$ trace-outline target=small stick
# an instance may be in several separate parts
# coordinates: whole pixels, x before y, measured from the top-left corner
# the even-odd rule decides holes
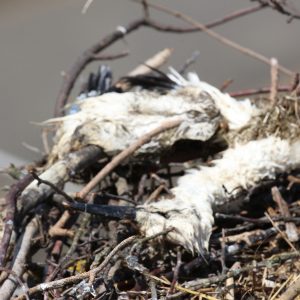
[[[226,233],[224,228],[222,228],[222,232],[221,245],[221,259],[222,273],[226,273],[227,269],[226,266]]]
[[[281,284],[281,285],[277,291],[273,294],[271,298],[268,299],[272,300],[278,299],[277,296],[285,287],[287,284],[291,282],[294,276],[294,274],[291,274],[283,284]],[[300,276],[298,275],[296,279]],[[294,299],[294,298],[295,297],[291,298]]]
[[[161,193],[162,191],[166,189],[166,186],[163,184],[159,185],[150,195],[149,198],[145,200],[144,205],[148,204],[153,201],[156,200]]]
[[[286,236],[275,223],[271,218],[267,212],[266,211],[265,215],[270,221],[274,228],[278,231],[281,236],[294,251],[298,251],[297,250],[293,244],[292,244]]]
[[[69,229],[63,228],[69,219],[71,215],[69,210],[65,210],[63,214],[62,214],[60,218],[56,223],[56,224],[52,226],[49,230],[49,234],[51,237],[60,236],[67,236],[71,238],[75,237],[74,236],[74,231],[73,231]]]
[[[139,75],[143,75],[152,72],[152,68],[156,69],[165,64],[170,57],[173,52],[173,48],[166,48],[161,51],[157,53],[142,64],[138,66],[133,70],[126,75],[131,77]],[[147,67],[150,66],[151,68]]]
[[[232,84],[233,83],[233,79],[228,79],[223,82],[221,88],[220,86],[220,91],[223,92],[228,88],[228,86]]]
[[[225,293],[224,299],[229,300],[233,300],[235,299],[234,286],[234,277],[230,277],[226,279],[225,284],[225,285],[227,288],[228,289],[226,295]],[[238,261],[234,263],[230,269],[230,271],[232,271],[239,270],[241,267],[240,261],[239,263]]]
[[[288,206],[285,200],[283,199],[281,194],[278,188],[274,186],[271,190],[273,199],[277,204],[279,208],[281,215],[285,217],[291,217]],[[286,222],[285,227],[286,225],[286,229],[285,231],[288,238],[290,242],[296,242],[299,240],[298,231],[296,225],[292,222]]]
[[[223,239],[224,241],[224,238],[227,243],[241,243],[242,241],[248,245],[249,247],[255,245],[263,240],[265,240],[273,235],[277,234],[277,232],[276,228],[270,228],[265,230],[259,229],[254,230],[252,231],[244,232],[239,234],[228,236],[219,239],[219,240],[221,244]]]
[[[274,106],[276,105],[276,101],[278,82],[278,62],[276,58],[271,58],[270,62],[271,66],[271,86],[270,97],[270,101],[273,107]]]

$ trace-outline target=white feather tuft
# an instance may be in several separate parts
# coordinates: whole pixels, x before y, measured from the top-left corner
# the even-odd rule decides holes
[[[252,187],[264,178],[273,179],[277,173],[287,171],[295,167],[300,165],[300,155],[294,150],[299,149],[300,143],[295,144],[291,146],[289,142],[275,137],[271,137],[264,139],[250,142],[244,145],[237,145],[235,148],[226,150],[222,158],[213,162],[214,167],[204,167],[199,170],[192,170],[186,175],[179,179],[177,187],[173,188],[174,199],[160,199],[160,201],[145,206],[141,206],[141,210],[137,213],[137,219],[143,232],[147,235],[152,235],[172,226],[176,230],[168,235],[168,239],[183,246],[190,251],[199,253],[202,249],[207,249],[213,221],[212,208],[215,206],[225,204],[229,199],[228,191],[230,193],[230,197],[234,197],[240,189],[248,189]]]

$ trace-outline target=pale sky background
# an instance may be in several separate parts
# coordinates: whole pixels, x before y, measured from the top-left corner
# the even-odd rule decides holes
[[[40,122],[52,116],[56,97],[62,81],[61,72],[68,69],[82,51],[112,31],[119,25],[124,25],[141,15],[141,9],[139,5],[127,0],[95,0],[85,15],[80,12],[86,0],[54,0],[50,1],[34,0],[1,0],[0,5],[0,36],[1,40],[0,53],[0,139],[0,168],[6,166],[11,162],[18,164],[24,161],[38,160],[39,155],[21,146],[23,142],[42,149],[40,128],[29,122]],[[197,71],[202,79],[219,87],[228,77],[234,80],[231,90],[264,86],[269,84],[269,67],[234,50],[224,46],[202,33],[195,33],[183,35],[162,33],[143,27],[104,53],[114,53],[129,50],[131,55],[123,59],[107,63],[111,65],[116,79],[163,48],[170,47],[176,49],[168,64],[179,68],[196,49],[201,52],[196,64],[191,69]],[[264,10],[218,27],[215,30],[240,44],[251,48],[269,57],[276,56],[281,64],[293,70],[300,70],[299,45],[300,20],[294,20],[291,24],[287,24],[287,17],[269,9]],[[190,15],[201,22],[206,23],[238,9],[256,4],[247,0],[176,0],[168,1],[158,0],[154,2],[169,6]],[[159,12],[152,15],[163,23],[184,24]],[[82,76],[81,81],[89,70],[96,70],[99,63],[91,64]]]

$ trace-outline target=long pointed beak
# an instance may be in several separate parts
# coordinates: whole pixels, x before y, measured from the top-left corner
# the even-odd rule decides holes
[[[129,206],[121,206],[105,205],[89,204],[78,202],[64,202],[64,205],[73,209],[85,212],[92,214],[99,215],[110,218],[117,219],[125,219],[136,220],[136,214],[137,208]]]

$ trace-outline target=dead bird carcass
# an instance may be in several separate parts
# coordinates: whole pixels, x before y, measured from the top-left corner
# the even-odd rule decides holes
[[[248,100],[239,101],[221,92],[216,88],[200,80],[196,74],[189,73],[186,80],[173,70],[169,77],[170,87],[161,92],[156,89],[151,91],[142,89],[123,93],[110,92],[78,101],[79,111],[67,116],[46,121],[45,124],[56,127],[55,143],[49,158],[51,164],[59,162],[66,154],[90,144],[98,146],[107,154],[111,156],[125,149],[139,138],[165,121],[180,117],[183,121],[178,127],[167,131],[157,136],[138,150],[135,155],[159,154],[177,141],[184,139],[207,141],[217,134],[221,135],[228,142],[228,149],[223,152],[221,158],[214,160],[210,166],[202,166],[186,172],[187,174],[179,178],[177,186],[170,191],[175,196],[171,199],[162,197],[156,202],[144,205],[137,206],[135,210],[130,209],[130,216],[136,220],[142,232],[148,237],[171,227],[175,228],[165,236],[170,241],[181,245],[190,251],[200,253],[207,248],[213,224],[213,207],[229,202],[228,191],[232,191],[231,198],[235,197],[241,189],[249,189],[264,178],[273,179],[277,173],[287,171],[298,167],[300,163],[300,146],[299,131],[295,118],[285,119],[286,112],[282,106],[254,105]],[[95,213],[106,214],[105,207],[71,202],[71,207]],[[221,129],[223,123],[227,123],[227,130]]]

